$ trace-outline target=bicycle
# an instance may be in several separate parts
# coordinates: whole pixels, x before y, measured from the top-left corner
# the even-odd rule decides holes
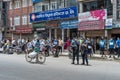
[[[38,54],[38,63],[42,64],[45,63],[46,59],[46,57],[44,53],[44,50],[37,52],[36,52],[32,49],[28,49],[30,50],[26,50],[25,58],[27,62],[32,62],[32,60],[34,60]]]

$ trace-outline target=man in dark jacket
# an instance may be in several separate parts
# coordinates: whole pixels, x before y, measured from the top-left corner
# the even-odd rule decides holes
[[[79,44],[77,40],[78,39],[72,39],[71,43],[73,51],[73,57],[72,64],[76,64],[73,62],[75,61],[75,57],[77,57],[77,64],[79,64]]]
[[[80,65],[85,65],[85,61],[86,61],[86,65],[89,66],[88,57],[88,47],[87,43],[84,42],[81,47],[82,51],[82,64]]]

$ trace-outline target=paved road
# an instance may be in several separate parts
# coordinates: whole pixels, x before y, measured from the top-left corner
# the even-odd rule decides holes
[[[48,57],[46,63],[44,64],[43,65],[34,63],[35,64],[27,63],[25,60],[24,55],[10,55],[0,54],[0,80],[120,80],[120,63],[115,62],[111,61],[102,61],[90,60],[90,64],[93,66],[74,65],[70,64],[71,62],[71,60],[66,57],[52,58],[54,57]]]

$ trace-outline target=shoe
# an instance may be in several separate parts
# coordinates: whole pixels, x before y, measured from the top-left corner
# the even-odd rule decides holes
[[[88,66],[92,66],[89,64],[85,65]]]
[[[74,62],[70,63],[73,64],[74,64]]]
[[[81,63],[81,65],[86,65],[83,63]]]

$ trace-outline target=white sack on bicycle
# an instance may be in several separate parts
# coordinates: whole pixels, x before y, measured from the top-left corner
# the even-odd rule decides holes
[[[33,58],[34,57],[38,54],[37,52],[33,51],[34,52],[29,53],[29,57]]]

